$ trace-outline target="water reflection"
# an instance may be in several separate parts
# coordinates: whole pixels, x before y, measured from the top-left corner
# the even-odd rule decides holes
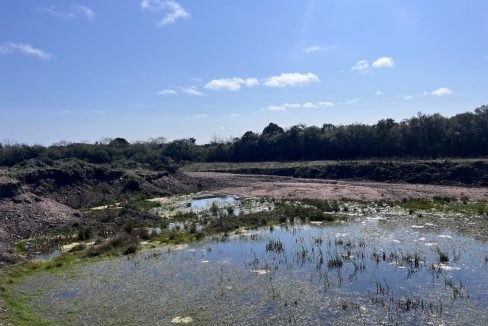
[[[487,243],[467,234],[440,225],[439,221],[419,223],[418,217],[406,215],[368,215],[352,214],[348,223],[327,224],[323,226],[295,224],[213,238],[186,246],[146,249],[132,259],[118,258],[75,267],[67,274],[42,274],[31,277],[16,289],[20,292],[39,293],[31,300],[36,312],[54,320],[68,322],[73,325],[115,323],[128,324],[168,324],[176,318],[189,317],[194,324],[268,325],[273,324],[407,324],[488,324],[488,270],[484,256],[488,251]]]

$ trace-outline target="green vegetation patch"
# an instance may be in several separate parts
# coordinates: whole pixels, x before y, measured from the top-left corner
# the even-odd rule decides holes
[[[410,211],[412,213],[417,210],[431,210],[443,212],[448,212],[468,214],[488,215],[488,201],[476,201],[460,200],[444,197],[434,197],[432,200],[428,199],[408,199],[403,201],[399,203],[399,206]]]

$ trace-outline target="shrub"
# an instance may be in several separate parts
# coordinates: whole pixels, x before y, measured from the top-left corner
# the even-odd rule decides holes
[[[126,180],[124,185],[124,189],[132,192],[137,191],[141,189],[141,184],[139,180],[134,176],[129,176]]]

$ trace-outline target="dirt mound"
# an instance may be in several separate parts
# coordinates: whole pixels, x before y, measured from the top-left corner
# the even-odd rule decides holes
[[[93,164],[77,159],[58,160],[50,164],[36,160],[27,161],[11,169],[12,173],[35,194],[50,198],[74,208],[84,208],[103,205],[130,198],[136,193],[148,196],[161,196],[184,192],[190,192],[198,189],[198,185],[188,176],[174,171],[173,166],[156,171],[137,163],[128,161],[111,164]]]
[[[32,237],[42,231],[51,230],[59,230],[71,227],[75,224],[82,224],[82,214],[78,211],[49,198],[43,198],[28,192],[24,192],[12,197],[0,199],[0,262],[8,262],[15,258],[11,254],[11,249],[15,242],[21,239]]]
[[[20,187],[20,183],[18,181],[5,176],[0,176],[0,199],[15,196],[18,192]]]

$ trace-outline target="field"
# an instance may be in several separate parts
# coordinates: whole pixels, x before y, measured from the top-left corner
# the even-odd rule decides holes
[[[194,163],[184,167],[184,171],[199,172],[224,172],[246,174],[254,174],[288,176],[302,178],[330,179],[365,180],[384,182],[455,185],[488,186],[488,161],[484,159],[447,159],[445,160],[370,160],[348,161],[314,161],[292,162],[212,163]]]

